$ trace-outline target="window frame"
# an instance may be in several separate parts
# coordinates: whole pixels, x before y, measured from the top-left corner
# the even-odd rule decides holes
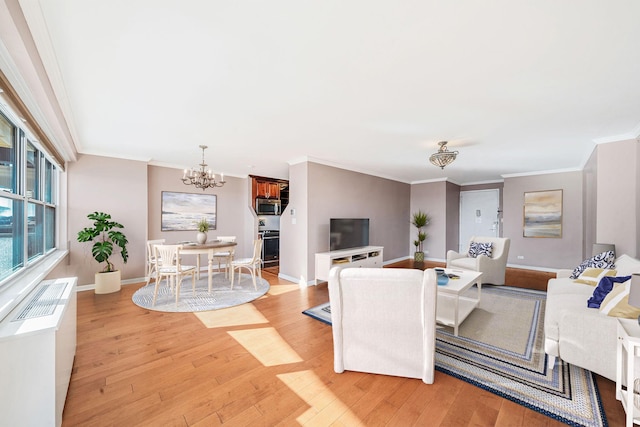
[[[11,257],[8,263],[5,258],[0,265],[0,292],[6,290],[16,278],[33,268],[58,249],[58,231],[56,226],[59,220],[60,173],[62,169],[53,156],[50,156],[21,120],[5,105],[0,104],[0,116],[14,128],[11,133],[12,141],[10,158],[11,162],[5,166],[11,170],[9,174],[12,188],[0,190],[0,197],[12,206],[10,222],[15,224],[10,235],[3,237],[13,239],[7,246],[12,249],[1,254],[0,257]],[[20,220],[16,220],[15,215],[20,215]],[[18,251],[18,256],[14,252],[13,247]]]

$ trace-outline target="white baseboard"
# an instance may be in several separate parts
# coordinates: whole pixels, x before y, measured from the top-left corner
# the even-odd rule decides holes
[[[124,285],[137,284],[142,282],[146,283],[146,277],[142,277],[140,278],[135,278],[123,280],[122,279],[121,283],[124,287]],[[85,285],[77,286],[77,292],[93,290],[95,290],[95,284],[89,284]]]

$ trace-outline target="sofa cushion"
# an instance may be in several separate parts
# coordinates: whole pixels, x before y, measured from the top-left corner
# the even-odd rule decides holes
[[[593,294],[594,289],[592,286],[581,283],[577,283],[568,278],[553,278],[548,280],[547,289],[547,300],[551,295],[558,294],[566,294],[577,295],[579,298],[584,296],[583,302]]]
[[[451,266],[462,269],[471,270],[475,270],[476,268],[476,259],[474,258],[470,258],[466,257],[464,258],[460,258],[453,260],[450,262]]]
[[[559,338],[559,326],[560,320],[566,311],[575,311],[586,310],[586,301],[593,294],[593,286],[573,282],[572,280],[565,278],[563,279],[552,279],[548,280],[546,307],[545,308],[545,319],[544,323],[545,337],[553,339],[557,341]]]
[[[585,269],[574,282],[587,284],[593,286],[597,286],[602,278],[606,276],[615,276],[618,271],[614,269],[594,268],[589,267]]]
[[[629,275],[624,283],[616,284],[603,301],[600,307],[601,313],[614,317],[630,318],[631,319],[640,317],[640,308],[632,306],[628,302],[631,278]]]
[[[486,243],[476,242],[471,241],[469,249],[468,256],[472,258],[475,258],[481,255],[485,255],[490,258],[492,257],[493,245],[491,242]]]
[[[585,269],[590,267],[595,268],[605,268],[609,269],[614,267],[615,256],[613,251],[607,251],[596,255],[589,259],[584,261],[578,266],[574,269],[570,279],[576,279]]]
[[[631,256],[624,254],[615,260],[615,267],[617,271],[619,276],[626,276],[631,275],[634,273],[640,273],[640,260],[632,258]]]

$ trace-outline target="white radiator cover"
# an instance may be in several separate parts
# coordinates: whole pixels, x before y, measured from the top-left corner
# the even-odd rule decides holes
[[[2,425],[39,426],[60,426],[76,349],[77,300],[76,295],[77,277],[43,281],[7,316],[0,323],[0,415]],[[25,308],[30,305],[36,308],[25,314]],[[50,310],[40,307],[48,304],[56,306]]]

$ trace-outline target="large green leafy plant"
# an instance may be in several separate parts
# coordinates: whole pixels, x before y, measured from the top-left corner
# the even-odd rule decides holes
[[[114,245],[120,247],[120,254],[124,262],[127,263],[128,257],[128,252],[126,246],[128,241],[125,235],[116,229],[124,229],[123,225],[117,222],[111,220],[111,215],[101,212],[95,212],[86,216],[90,219],[94,221],[93,227],[87,227],[78,232],[77,238],[78,242],[86,242],[93,241],[92,254],[95,260],[100,263],[105,262],[106,265],[102,272],[110,272],[115,271],[113,264],[109,260],[114,251]]]

